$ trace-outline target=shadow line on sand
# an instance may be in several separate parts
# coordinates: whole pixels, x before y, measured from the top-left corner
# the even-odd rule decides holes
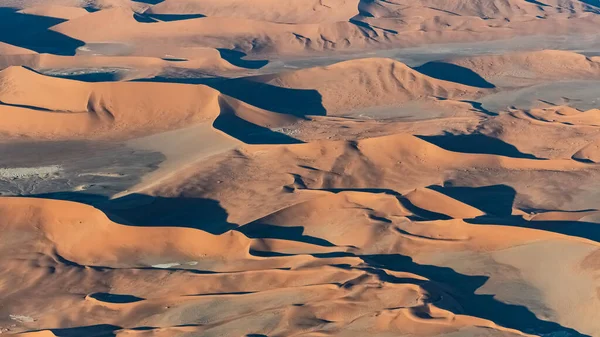
[[[103,324],[95,325],[88,326],[67,328],[55,329],[50,329],[51,332],[58,337],[80,337],[84,336],[89,337],[116,337],[116,331],[121,330],[122,327],[113,325]]]
[[[580,337],[592,337],[555,322],[539,319],[527,306],[505,303],[496,299],[494,294],[477,294],[477,290],[481,288],[491,277],[480,275],[467,275],[457,272],[451,268],[432,265],[417,264],[411,257],[399,254],[387,254],[365,255],[355,254],[348,252],[335,252],[333,253],[309,254],[316,258],[357,257],[364,261],[365,265],[358,267],[342,264],[335,265],[335,267],[349,270],[358,269],[367,271],[378,276],[381,281],[399,284],[412,283],[423,288],[431,297],[425,302],[434,304],[440,308],[456,314],[462,314],[489,320],[503,327],[514,329],[527,333],[541,335],[563,334],[567,336]],[[252,255],[268,258],[273,257],[294,256],[294,254],[272,252],[252,251]],[[423,280],[407,277],[400,278],[389,274],[387,270],[398,272],[405,272],[425,277],[428,280]],[[415,315],[423,315],[422,318],[433,318],[425,311],[420,311],[415,307]],[[353,284],[345,284],[346,288]]]
[[[303,142],[286,134],[274,131],[266,127],[261,126],[248,121],[242,118],[236,114],[236,109],[227,102],[227,100],[219,97],[220,114],[213,123],[213,127],[247,144],[298,144]]]
[[[436,191],[456,200],[476,208],[491,216],[498,216],[502,217],[511,216],[514,202],[516,195],[516,191],[510,186],[502,184],[476,187],[458,186],[454,186],[446,182],[444,186],[434,185],[429,186],[426,188]]]
[[[470,69],[450,63],[435,61],[431,61],[413,69],[425,75],[438,79],[457,83],[469,86],[487,89],[495,88],[496,86],[486,80],[478,74]]]
[[[568,336],[590,337],[571,328],[565,327],[557,323],[540,319],[525,306],[505,303],[497,300],[490,294],[479,294],[475,292],[489,280],[489,276],[474,276],[461,274],[450,268],[430,265],[422,265],[414,262],[410,257],[397,254],[389,255],[372,255],[358,256],[371,266],[379,266],[389,270],[411,273],[426,277],[431,280],[420,285],[427,291],[436,294],[441,289],[457,301],[458,307],[451,305],[446,301],[435,303],[440,307],[458,314],[463,313],[471,316],[478,317],[492,321],[501,326],[518,330],[527,333],[545,335],[555,333],[562,333]]]
[[[563,220],[526,220],[519,216],[496,217],[484,216],[464,221],[468,223],[480,225],[497,225],[517,227],[539,230],[569,236],[576,237],[593,241],[600,243],[600,224],[592,222]]]
[[[448,151],[475,154],[488,154],[515,158],[532,159],[542,159],[530,154],[520,152],[516,147],[499,139],[480,134],[457,135],[446,132],[444,135],[426,136],[417,135],[417,137],[444,149]]]
[[[292,115],[297,117],[314,116],[325,116],[327,112],[322,103],[322,96],[318,91],[309,89],[294,89],[281,87],[256,81],[251,78],[236,78],[232,79],[222,78],[174,78],[157,76],[152,78],[135,80],[137,81],[192,84],[199,84],[206,85],[226,95],[234,98],[256,107],[273,112]]]
[[[69,56],[75,55],[76,49],[84,45],[82,41],[77,40],[60,33],[48,29],[53,26],[66,21],[67,20],[42,16],[19,13],[16,9],[4,7],[0,7],[0,42],[8,43],[15,46],[25,48],[40,53],[45,53]]]
[[[227,221],[228,213],[220,206],[219,202],[211,199],[199,198],[177,197],[173,198],[159,197],[141,194],[132,194],[116,199],[110,199],[106,196],[77,192],[59,192],[47,194],[35,195],[29,197],[71,201],[90,205],[102,211],[113,221],[124,225],[150,227],[157,226],[194,228],[216,235],[222,234],[239,226]]]
[[[461,274],[450,268],[431,265],[425,265],[414,262],[411,257],[398,254],[363,255],[346,252],[337,252],[328,254],[313,254],[318,258],[341,256],[349,256],[361,258],[370,269],[381,271],[377,274],[389,282],[407,282],[386,274],[385,270],[407,272],[426,277],[428,281],[418,284],[428,292],[435,295],[431,301],[441,308],[459,314],[464,314],[490,320],[502,326],[534,334],[566,333],[570,336],[587,337],[577,331],[554,322],[544,320],[539,318],[525,306],[510,304],[496,300],[492,294],[476,294],[477,290],[489,280],[488,276]],[[137,195],[111,200],[102,197],[80,193],[66,193],[64,194],[45,195],[42,197],[83,202],[97,207],[104,211],[143,226],[164,225],[191,227],[219,234],[225,232],[227,214],[215,200],[188,198],[165,198]],[[318,244],[329,246],[330,242],[315,242],[314,238],[305,236],[303,228],[276,229],[258,224],[257,226],[240,227],[240,232],[256,238],[283,238],[288,240]],[[109,336],[117,330],[116,326],[98,325],[90,327],[56,330],[58,336],[77,336],[84,332],[86,336]],[[381,189],[357,189],[371,192],[385,193],[398,196],[396,191]],[[265,258],[292,254],[280,254],[275,251],[262,254]],[[491,186],[487,191],[501,189],[508,191],[509,187],[501,185],[498,187]],[[444,293],[454,300],[442,301]],[[415,312],[415,314],[427,314],[424,312]],[[173,219],[168,214],[176,214]],[[254,252],[256,256],[262,252]]]

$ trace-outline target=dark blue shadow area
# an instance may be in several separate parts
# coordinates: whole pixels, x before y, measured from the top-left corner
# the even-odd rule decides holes
[[[598,14],[600,14],[600,0],[581,0],[579,1],[591,7],[593,8],[588,8],[588,11],[591,12]]]
[[[145,300],[144,299],[131,295],[125,295],[105,293],[95,293],[88,296],[102,302],[120,304],[129,303],[133,303]]]
[[[515,158],[540,159],[532,155],[520,152],[516,147],[499,139],[480,134],[456,135],[448,133],[443,135],[429,136],[416,136],[426,141],[449,151],[476,154],[491,154]]]
[[[155,19],[155,21],[165,21],[167,22],[172,21],[176,21],[201,18],[207,17],[205,15],[201,14],[159,14],[149,13],[144,15],[148,16],[150,18]]]
[[[430,293],[439,294],[441,288],[460,304],[460,308],[452,307],[444,307],[446,300],[437,304],[444,309],[457,313],[461,313],[490,320],[504,327],[515,329],[531,334],[542,335],[561,332],[568,336],[587,337],[573,329],[565,327],[557,323],[540,319],[525,306],[504,303],[495,299],[494,295],[476,294],[476,291],[486,283],[489,277],[485,276],[472,276],[459,273],[450,268],[419,264],[414,262],[410,257],[398,254],[376,255],[358,256],[371,266],[380,266],[386,269],[402,272],[407,272],[426,277],[431,281],[419,285]]]
[[[466,100],[462,100],[459,102],[467,103],[471,105],[474,110],[475,111],[483,113],[489,116],[498,116],[498,113],[490,111],[483,107],[482,103],[474,101]],[[439,98],[437,99],[443,99],[441,98],[437,97]]]
[[[304,234],[304,227],[286,227],[267,224],[259,222],[254,222],[240,227],[236,230],[251,238],[265,238],[286,240],[307,243],[327,247],[335,247],[335,245],[328,241],[317,237],[309,236]]]
[[[144,3],[146,4],[155,5],[164,2],[164,0],[131,0],[134,2]]]
[[[98,72],[79,74],[45,74],[46,76],[50,76],[54,77],[74,80],[86,82],[112,82],[121,80],[121,75],[117,72],[113,72],[107,71],[109,72]]]
[[[51,329],[52,333],[58,337],[112,337],[116,336],[116,331],[122,329],[121,327],[107,324],[100,325],[96,325],[90,326],[69,328],[59,329]]]
[[[290,144],[303,143],[303,142],[282,133],[273,131],[268,128],[257,125],[247,121],[241,118],[235,114],[235,110],[224,99],[220,98],[219,101],[221,110],[220,114],[213,123],[214,127],[239,140],[247,144]]]
[[[512,209],[516,195],[516,191],[511,187],[507,185],[495,185],[476,187],[452,186],[450,183],[443,186],[431,185],[428,188],[448,196],[461,202],[475,207],[489,215],[504,217],[512,215]]]
[[[216,50],[218,50],[220,54],[221,58],[225,60],[235,66],[244,68],[249,69],[260,69],[268,64],[268,60],[247,60],[243,59],[246,55],[245,53],[238,51],[227,49],[220,48]]]
[[[305,89],[293,89],[280,87],[265,83],[256,82],[245,78],[240,78],[210,83],[208,85],[224,94],[235,98],[257,107],[274,112],[283,113],[301,117],[309,115],[326,115],[326,111],[322,104],[322,96],[318,91]]]
[[[535,0],[525,0],[526,2],[534,4],[541,7],[548,7],[550,6],[546,4]]]
[[[318,91],[307,89],[296,89],[279,87],[270,84],[257,82],[247,78],[225,79],[227,78],[181,78],[156,77],[149,79],[140,79],[135,81],[175,83],[196,84],[201,84],[209,86],[228,96],[232,97],[259,108],[273,112],[289,114],[294,116],[301,117],[312,115],[322,116],[326,115],[326,111],[322,103],[322,96]]]
[[[527,228],[545,231],[575,237],[587,239],[600,243],[600,224],[580,221],[552,221],[548,220],[536,221],[527,221],[520,216],[498,217],[493,217],[485,216],[467,220],[464,221],[472,224],[485,225],[500,225]]]
[[[136,21],[142,23],[154,23],[158,22],[158,21],[151,17],[145,14],[134,13],[133,16]]]
[[[467,68],[448,63],[436,61],[431,61],[413,69],[423,74],[437,79],[449,81],[475,87],[484,88],[495,88],[495,85],[487,81],[478,74]]]
[[[220,205],[218,201],[210,199],[200,198],[177,197],[173,198],[158,197],[141,194],[131,194],[121,198],[109,199],[105,196],[80,192],[59,192],[30,196],[42,198],[73,201],[90,205],[100,209],[113,221],[121,224],[133,226],[152,226],[183,227],[199,229],[214,234],[221,234],[238,227],[238,226],[227,221],[228,214]]]
[[[15,9],[2,7],[0,10],[0,41],[16,46],[29,49],[39,53],[47,53],[59,55],[75,55],[76,49],[84,45],[83,42],[69,37],[60,33],[49,30],[50,27],[66,21],[66,20],[41,16],[18,13]]]
[[[188,61],[188,59],[182,58],[177,58],[163,57],[162,60],[163,60],[171,62],[181,62]]]

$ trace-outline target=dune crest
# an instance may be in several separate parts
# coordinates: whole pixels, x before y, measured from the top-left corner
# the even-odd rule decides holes
[[[312,68],[282,73],[277,75],[260,77],[252,80],[259,82],[286,88],[313,90],[317,91],[321,96],[323,106],[326,110],[328,115],[338,115],[369,107],[398,105],[407,102],[433,97],[439,97],[453,99],[472,99],[486,92],[482,89],[435,79],[420,73],[400,62],[389,59],[370,58],[343,62],[326,67]]]
[[[0,100],[5,104],[1,107],[6,118],[3,132],[10,135],[37,138],[64,138],[97,137],[102,134],[111,133],[117,135],[125,133],[148,133],[164,131],[197,123],[210,121],[218,115],[217,92],[207,87],[172,84],[167,85],[158,83],[88,83],[44,76],[23,68],[12,67],[0,72]]]

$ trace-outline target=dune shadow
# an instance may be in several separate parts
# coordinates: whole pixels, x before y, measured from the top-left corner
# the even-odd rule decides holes
[[[145,299],[130,295],[113,294],[107,293],[95,293],[88,296],[102,302],[119,304],[132,303],[142,301]]]
[[[475,87],[484,88],[495,88],[495,85],[487,81],[477,73],[467,68],[449,63],[437,61],[431,61],[413,69],[425,75],[438,79]]]
[[[32,196],[32,197],[71,201],[87,204],[95,207],[102,211],[113,221],[125,225],[146,227],[150,226],[165,227],[184,227],[197,229],[218,235],[239,227],[227,221],[228,215],[227,211],[221,207],[218,201],[204,198],[178,197],[173,198],[153,196],[141,194],[132,194],[116,199],[110,199],[105,196],[79,192],[59,192]]]
[[[575,237],[586,239],[600,243],[600,224],[591,222],[579,221],[555,220],[526,220],[519,216],[513,216],[497,218],[489,217],[484,216],[472,219],[464,220],[469,223],[480,225],[499,225],[526,228],[538,230]]]
[[[520,152],[516,147],[499,139],[482,134],[476,134],[456,135],[447,133],[443,135],[427,136],[416,135],[417,137],[444,149],[449,151],[456,152],[476,154],[489,154],[515,158],[536,159],[541,159],[529,154]]]
[[[67,20],[42,16],[19,13],[16,9],[4,7],[0,8],[0,42],[7,43],[16,46],[32,50],[39,53],[45,53],[70,56],[75,54],[77,48],[83,46],[83,42],[72,38],[60,33],[49,30],[50,27],[66,21]]]
[[[516,196],[516,191],[510,186],[502,184],[478,187],[453,186],[446,183],[444,186],[433,185],[428,188],[448,196],[461,202],[474,207],[490,215],[497,216],[511,216],[514,200]]]
[[[21,104],[7,103],[0,100],[0,106],[5,106],[21,108],[26,109],[34,110],[39,111],[43,111],[49,112],[54,111],[46,108],[38,107],[30,105]]]
[[[123,77],[119,72],[111,71],[100,71],[98,72],[83,73],[63,74],[54,73],[50,74],[44,74],[45,76],[49,76],[59,78],[75,80],[85,82],[113,82],[118,81]]]
[[[155,5],[163,2],[166,0],[131,0],[134,2],[143,3],[151,5]]]
[[[550,6],[546,4],[535,0],[525,0],[526,2],[534,4],[541,7],[548,7]]]
[[[591,164],[596,164],[596,162],[590,159],[584,158],[579,158],[574,155],[571,158],[572,160],[577,161],[582,163]]]
[[[206,85],[226,95],[244,102],[259,108],[273,112],[288,114],[298,117],[313,116],[326,116],[326,110],[322,104],[322,96],[318,91],[310,89],[298,89],[281,87],[255,81],[250,78],[233,78],[233,79],[209,77],[182,78],[157,76],[152,78],[140,79],[134,80],[137,82],[152,82],[171,83],[194,84]]]
[[[221,48],[217,49],[220,54],[221,58],[225,60],[235,66],[248,69],[259,69],[265,66],[269,63],[267,60],[245,60],[244,57],[248,56],[244,53],[239,51]]]
[[[477,290],[483,286],[488,280],[489,276],[472,276],[459,273],[450,268],[419,264],[414,262],[411,257],[397,254],[389,255],[372,255],[358,256],[371,266],[379,266],[389,270],[401,272],[407,272],[426,277],[429,281],[419,285],[430,293],[435,294],[441,291],[449,293],[451,297],[458,302],[459,308],[449,305],[447,301],[441,301],[435,304],[442,308],[457,313],[461,313],[490,320],[504,327],[516,329],[526,333],[539,334],[564,333],[569,336],[587,336],[573,329],[565,327],[557,323],[540,319],[525,306],[510,304],[496,300],[493,295],[477,294]]]
[[[578,0],[581,2],[593,8],[591,8],[586,9],[588,10],[586,11],[591,12],[598,14],[600,14],[600,0]]]
[[[395,35],[399,34],[399,32],[395,30],[391,29],[374,26],[370,24],[359,20],[354,18],[349,20],[350,23],[362,29],[372,33],[377,34],[376,30],[374,29],[379,29],[386,33]],[[371,14],[367,12],[363,12],[360,14],[364,17],[372,17],[372,14]]]
[[[145,16],[160,21],[165,21],[167,22],[172,21],[176,21],[201,18],[207,17],[205,15],[201,14],[164,14],[146,13]]]
[[[133,16],[133,17],[137,22],[142,23],[154,23],[158,22],[157,20],[153,18],[148,15],[141,13],[143,14],[138,13],[134,13]]]
[[[112,325],[104,324],[99,325],[95,325],[89,326],[68,328],[56,329],[50,329],[51,332],[58,337],[80,337],[84,336],[89,337],[112,337],[116,336],[116,331],[122,329],[122,327]]]
[[[221,81],[214,81],[208,85],[224,94],[232,97],[259,108],[274,112],[288,114],[300,117],[311,115],[318,115],[322,116],[326,115],[326,111],[322,104],[322,96],[317,90],[284,88],[265,83],[258,82],[245,78],[240,78]]]
[[[246,121],[235,114],[235,109],[228,104],[224,99],[220,99],[221,114],[220,114],[213,123],[214,127],[235,138],[247,144],[290,144],[303,143],[303,142],[285,134],[277,132],[265,127]]]
[[[482,103],[474,101],[468,100],[462,100],[459,102],[467,103],[471,105],[474,110],[480,112],[489,116],[498,116],[499,114],[495,112],[493,112],[485,108]]]
[[[269,239],[278,239],[312,244],[327,247],[335,247],[335,245],[328,241],[317,237],[309,236],[304,234],[304,227],[297,226],[295,227],[286,227],[268,224],[258,221],[247,224],[236,229],[238,231],[250,238]]]

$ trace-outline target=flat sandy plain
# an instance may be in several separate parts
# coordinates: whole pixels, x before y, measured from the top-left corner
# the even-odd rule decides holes
[[[591,0],[0,0],[0,333],[32,337],[126,337],[443,336],[447,337],[480,336],[600,336],[600,1]]]

